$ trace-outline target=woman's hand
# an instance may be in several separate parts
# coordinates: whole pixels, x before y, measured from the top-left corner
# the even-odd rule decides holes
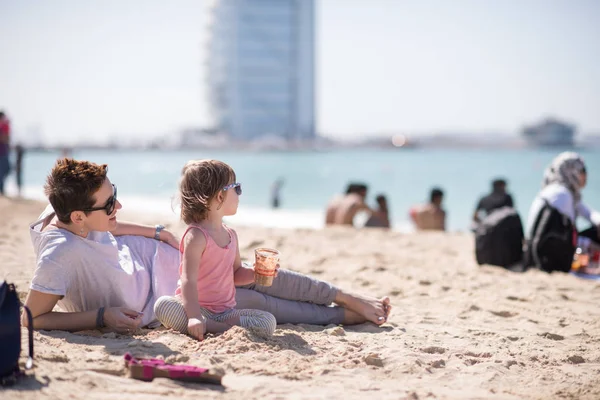
[[[161,241],[166,243],[178,250],[179,250],[179,241],[175,235],[169,231],[165,230],[162,230],[159,234],[159,238]]]
[[[190,318],[188,321],[188,334],[197,339],[202,342],[205,332],[206,332],[206,325],[202,319],[194,318]]]
[[[104,325],[114,331],[123,334],[130,334],[136,331],[139,327],[142,321],[142,317],[143,313],[139,312],[123,307],[111,307],[104,310]]]

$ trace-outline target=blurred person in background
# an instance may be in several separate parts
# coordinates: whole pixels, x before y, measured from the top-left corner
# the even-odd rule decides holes
[[[18,196],[20,197],[22,193],[22,183],[23,163],[23,159],[25,151],[24,146],[19,143],[14,148],[16,156],[15,161],[15,172],[16,182],[18,189]]]
[[[5,180],[8,175],[10,170],[9,155],[10,150],[9,146],[10,142],[10,123],[7,117],[3,111],[0,111],[0,195],[4,195],[4,184]]]
[[[514,207],[512,196],[506,192],[507,181],[503,179],[496,179],[492,181],[492,192],[489,194],[480,198],[476,207],[473,217],[474,224],[477,224],[494,210],[504,207]]]
[[[526,235],[527,242],[526,265],[536,267],[548,272],[557,271],[569,272],[575,252],[578,246],[584,253],[600,251],[600,213],[582,202],[582,189],[587,185],[587,170],[583,158],[575,152],[563,152],[554,159],[545,171],[541,190],[534,199],[530,208],[527,224]],[[591,228],[578,233],[576,223],[579,216],[591,223]]]
[[[586,237],[597,243],[600,243],[600,212],[583,203],[581,192],[587,183],[587,170],[583,158],[575,152],[563,152],[556,157],[545,171],[542,188],[532,203],[529,214],[527,226],[529,232],[544,203],[555,208],[575,225],[577,217],[581,217],[592,224],[590,228],[580,233],[580,237]]]
[[[273,184],[271,188],[271,202],[272,208],[276,209],[280,207],[281,203],[281,189],[284,183],[284,182],[283,178],[278,178]]]
[[[337,196],[331,200],[327,207],[326,214],[326,225],[347,225],[354,226],[354,218],[356,214],[362,211],[366,211],[372,214],[373,211],[365,202],[368,190],[367,185],[360,183],[350,183],[347,188],[345,195],[341,196]]]
[[[385,195],[379,194],[376,198],[378,205],[378,209],[375,210],[365,224],[365,227],[377,227],[390,228],[390,224],[388,204]]]
[[[439,188],[435,187],[430,191],[430,202],[428,203],[414,206],[410,209],[409,214],[417,230],[438,230],[445,231],[445,224],[446,214],[442,207],[442,203],[444,195],[443,191]]]

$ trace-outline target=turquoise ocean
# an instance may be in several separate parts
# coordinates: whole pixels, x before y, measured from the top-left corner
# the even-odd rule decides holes
[[[525,222],[530,204],[540,187],[544,169],[560,149],[544,150],[418,149],[366,150],[342,150],[323,152],[250,152],[215,150],[150,150],[140,151],[118,150],[74,150],[71,157],[109,164],[109,179],[118,187],[119,198],[125,208],[142,212],[150,212],[173,219],[177,217],[175,198],[178,177],[183,164],[189,159],[212,158],[223,160],[233,167],[243,188],[238,214],[228,219],[231,224],[258,226],[320,228],[324,223],[324,211],[327,203],[334,195],[343,193],[348,182],[361,181],[369,185],[368,202],[374,206],[376,194],[385,194],[388,199],[393,229],[407,232],[412,229],[408,219],[408,209],[415,203],[426,202],[431,187],[438,186],[445,191],[444,206],[448,214],[447,225],[450,230],[467,231],[478,198],[490,191],[490,180],[497,177],[506,178],[518,210]],[[31,152],[24,154],[24,197],[44,200],[43,187],[45,177],[59,156],[58,152]],[[583,199],[590,206],[600,209],[600,150],[580,151],[588,166],[588,184],[583,193]],[[280,178],[285,181],[281,191],[281,208],[275,211],[270,208],[271,183]],[[15,193],[14,176],[7,183],[8,194]]]

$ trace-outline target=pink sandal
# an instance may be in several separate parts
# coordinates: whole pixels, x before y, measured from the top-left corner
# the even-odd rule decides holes
[[[135,358],[129,353],[124,354],[125,365],[129,372],[129,377],[140,380],[147,381],[151,381],[155,378],[167,378],[180,381],[210,383],[220,385],[223,374],[216,372],[216,371],[189,365],[178,365],[166,364],[164,360],[148,358]]]

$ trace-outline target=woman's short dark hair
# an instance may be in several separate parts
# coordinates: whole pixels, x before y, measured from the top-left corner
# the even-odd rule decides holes
[[[107,175],[107,164],[100,165],[87,161],[80,161],[69,158],[58,159],[47,178],[44,188],[44,192],[53,208],[59,221],[68,224],[71,222],[70,217],[70,212],[92,208],[96,200],[92,197],[100,188],[106,179]]]

